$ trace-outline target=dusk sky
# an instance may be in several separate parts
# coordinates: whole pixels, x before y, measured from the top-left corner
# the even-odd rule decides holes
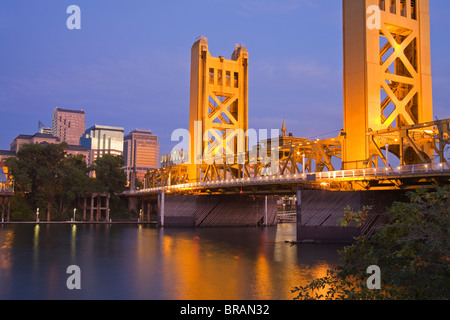
[[[343,126],[342,73],[343,69],[341,0],[218,0],[173,1],[126,0],[41,0],[37,1],[13,0],[0,0],[0,149],[6,150],[18,134],[36,134],[39,120],[50,127],[54,107],[86,111],[86,127],[96,124],[125,127],[125,134],[134,129],[150,129],[159,136],[162,154],[169,152],[176,143],[170,141],[171,132],[178,128],[188,128],[189,107],[190,55],[191,46],[199,35],[207,37],[210,51],[213,56],[230,57],[236,43],[244,44],[249,53],[249,127],[257,129],[280,129],[284,115],[288,131],[299,137],[311,138],[324,134],[335,137]],[[450,118],[450,0],[430,0],[434,112],[436,118]],[[70,30],[66,27],[67,7],[73,4],[81,8],[81,30]]]

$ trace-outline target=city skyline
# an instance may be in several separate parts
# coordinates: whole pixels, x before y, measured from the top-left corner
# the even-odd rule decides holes
[[[199,35],[207,36],[212,55],[229,58],[236,43],[243,43],[249,52],[249,127],[257,129],[278,129],[286,121],[287,130],[298,137],[336,136],[343,127],[342,38],[342,1],[324,1],[288,0],[280,3],[276,1],[198,1],[189,4],[178,1],[155,4],[136,0],[132,6],[123,1],[111,1],[107,5],[80,0],[75,3],[81,8],[82,30],[68,30],[66,26],[68,0],[51,7],[49,0],[33,4],[8,0],[0,4],[0,36],[8,49],[0,52],[0,111],[2,115],[2,134],[0,138],[0,149],[9,149],[9,145],[18,134],[35,134],[38,119],[49,126],[51,113],[55,107],[86,111],[86,126],[97,124],[125,127],[125,133],[138,128],[149,129],[158,136],[161,146],[160,154],[167,154],[176,143],[170,141],[171,132],[179,128],[188,128],[189,104],[190,48]],[[449,1],[435,0],[430,3],[432,71],[433,81],[434,115],[439,118],[447,118],[449,94],[446,85],[450,79],[450,64],[447,59],[450,44],[442,40],[449,25],[446,14],[450,6]]]

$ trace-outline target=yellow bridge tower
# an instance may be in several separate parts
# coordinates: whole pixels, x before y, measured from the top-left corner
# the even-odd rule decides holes
[[[233,158],[236,154],[245,152],[248,148],[244,133],[248,131],[248,53],[243,45],[236,45],[230,60],[223,57],[212,57],[208,50],[208,45],[206,37],[200,37],[193,45],[191,51],[190,114],[189,130],[191,139],[190,146],[188,177],[189,181],[198,181],[200,165],[208,158],[223,159],[223,155],[230,154]]]
[[[419,138],[424,132],[418,132],[417,125],[433,121],[431,64],[430,57],[430,37],[429,0],[343,0],[344,44],[344,110],[343,169],[378,167],[378,157],[387,162],[387,152],[398,156],[401,165],[429,162],[433,155],[432,146],[427,138]]]

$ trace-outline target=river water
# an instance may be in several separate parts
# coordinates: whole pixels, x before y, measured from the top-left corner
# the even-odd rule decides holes
[[[148,300],[291,300],[296,296],[290,292],[294,286],[303,285],[315,278],[325,275],[328,269],[339,264],[337,250],[342,248],[338,245],[310,244],[292,245],[286,242],[296,239],[296,224],[280,224],[276,227],[266,228],[232,228],[190,229],[166,228],[158,229],[147,226],[127,224],[96,225],[16,224],[12,225],[0,225],[0,299],[32,299],[63,300],[67,299]],[[71,274],[66,271],[71,264],[79,267],[81,289],[69,290],[66,283]]]

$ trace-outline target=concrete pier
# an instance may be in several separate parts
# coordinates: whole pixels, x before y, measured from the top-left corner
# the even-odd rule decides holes
[[[297,242],[336,243],[350,243],[363,232],[368,233],[374,228],[384,221],[389,207],[396,201],[407,201],[404,191],[400,190],[370,191],[338,191],[316,190],[297,190]],[[361,209],[365,206],[370,206],[373,208],[369,211],[366,224],[360,227],[353,223],[346,227],[341,226],[339,220],[344,216],[344,209],[349,205],[353,210],[357,211]]]
[[[269,196],[227,195],[177,195],[160,193],[157,199],[147,201],[152,209],[152,211],[157,213],[156,217],[158,226],[171,227],[239,227],[262,226],[275,226],[277,223],[277,197]]]

